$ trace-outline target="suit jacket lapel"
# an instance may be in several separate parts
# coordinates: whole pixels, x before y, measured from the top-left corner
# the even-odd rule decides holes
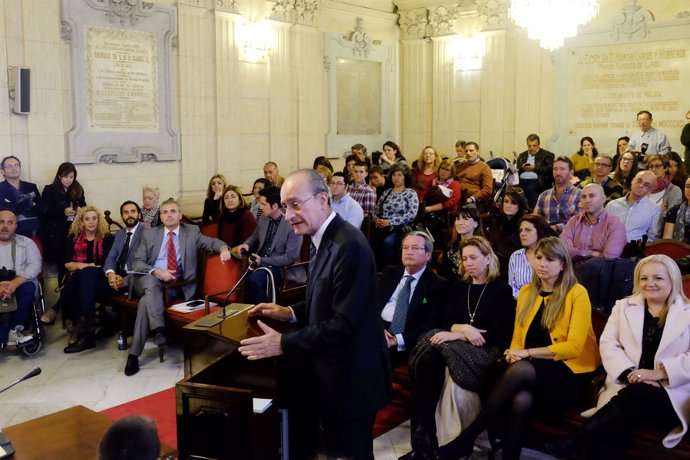
[[[329,224],[324,233],[313,264],[311,273],[308,274],[306,303],[307,305],[307,318],[308,318],[313,291],[315,282],[318,278],[325,265],[327,264],[331,257],[331,252],[333,241],[331,236],[335,231],[338,224],[339,216],[336,216]]]
[[[410,301],[408,312],[408,318],[415,311],[423,305],[424,295],[427,291],[427,286],[429,282],[430,278],[429,273],[430,268],[427,267],[417,283]]]
[[[186,252],[187,233],[183,224],[180,224],[179,229],[179,248],[182,267],[181,265],[180,270],[183,274],[184,273],[186,265],[185,261],[186,257]],[[178,277],[180,274],[178,272]]]
[[[161,228],[155,232],[155,237],[153,243],[152,254],[150,254],[150,265],[153,266],[162,248],[164,236],[167,229],[163,226],[158,228]]]

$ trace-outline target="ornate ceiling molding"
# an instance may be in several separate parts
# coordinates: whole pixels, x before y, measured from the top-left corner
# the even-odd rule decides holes
[[[623,8],[622,12],[613,17],[611,35],[614,40],[618,41],[622,39],[630,40],[634,38],[644,39],[647,35],[647,28],[654,20],[654,16],[652,12],[637,5],[637,0],[630,0]]]
[[[129,20],[130,24],[134,25],[138,22],[140,17],[150,16],[152,14],[150,10],[153,8],[153,3],[145,2],[141,0],[96,0],[95,3],[100,4],[107,9],[106,15],[111,23],[112,23],[119,19],[120,23],[123,24]]]
[[[358,17],[355,21],[355,27],[353,31],[343,37],[345,41],[350,42],[351,46],[351,50],[354,57],[367,58],[373,48],[380,45],[382,41],[373,39],[364,28],[364,22],[362,18]],[[329,66],[330,62],[325,65]]]
[[[237,6],[235,0],[215,0],[215,8],[217,11],[221,11],[238,14]]]
[[[475,0],[477,11],[483,22],[484,26],[483,30],[489,30],[504,29],[511,26],[511,22],[509,12],[510,4],[510,0]]]
[[[314,24],[315,18],[320,6],[321,0],[266,0],[269,19],[284,22],[306,24]],[[238,0],[215,0],[215,10],[236,14],[241,14],[237,6]],[[197,1],[195,0],[185,0],[188,1]]]
[[[419,8],[407,11],[401,11],[399,19],[399,24],[403,37],[401,38],[424,38],[427,34],[427,27],[429,23],[428,16],[428,10],[425,8]]]
[[[429,13],[429,23],[433,29],[434,35],[447,35],[455,33],[455,23],[458,17],[458,8],[454,6],[441,6],[439,7],[433,7],[428,9]]]

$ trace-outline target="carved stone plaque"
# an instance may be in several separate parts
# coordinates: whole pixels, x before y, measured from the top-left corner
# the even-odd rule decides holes
[[[337,101],[337,135],[379,135],[381,131],[381,90],[382,86],[381,63],[354,59],[338,58],[336,67]]]
[[[180,160],[180,146],[179,133],[174,125],[171,86],[172,51],[176,43],[177,25],[175,7],[159,5],[137,0],[61,0],[62,38],[69,46],[72,95],[73,125],[66,135],[66,148],[70,161],[75,163],[161,161]]]

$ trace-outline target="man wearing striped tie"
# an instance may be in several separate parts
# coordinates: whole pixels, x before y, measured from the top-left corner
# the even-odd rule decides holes
[[[133,334],[133,338],[124,372],[128,377],[139,372],[138,356],[142,353],[146,339],[150,332],[156,345],[160,347],[165,347],[163,289],[165,283],[181,280],[190,281],[196,279],[197,257],[199,250],[220,253],[221,262],[229,260],[231,256],[229,248],[223,241],[202,235],[197,225],[181,224],[182,214],[179,204],[172,197],[160,205],[160,215],[162,226],[146,229],[132,261],[132,270],[140,274],[134,282],[134,294],[140,298]],[[196,289],[196,284],[187,284],[181,287],[186,301],[192,297]]]

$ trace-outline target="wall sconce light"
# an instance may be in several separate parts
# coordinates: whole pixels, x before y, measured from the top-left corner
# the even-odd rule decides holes
[[[271,53],[273,44],[273,33],[267,21],[259,22],[245,22],[238,25],[236,35],[240,53],[240,59],[247,62],[265,62]]]
[[[481,70],[485,49],[485,40],[484,36],[478,34],[473,37],[465,38],[459,38],[455,40],[451,54],[453,61],[455,71],[466,71]]]

